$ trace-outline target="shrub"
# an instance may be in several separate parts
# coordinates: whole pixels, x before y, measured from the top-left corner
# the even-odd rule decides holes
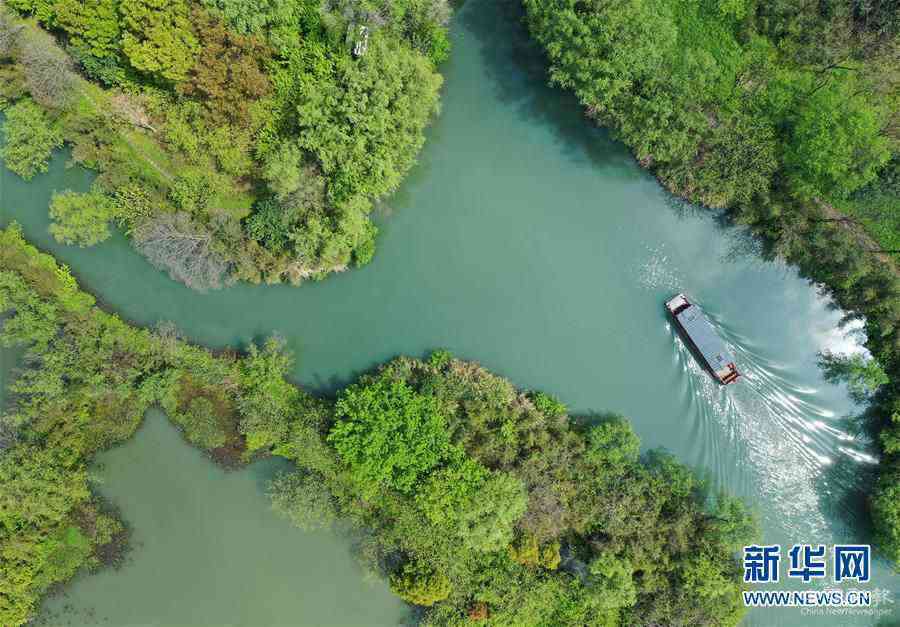
[[[413,562],[408,562],[398,572],[391,575],[390,580],[391,589],[400,597],[413,604],[423,606],[430,606],[447,598],[452,590],[449,578],[445,575],[436,571]]]

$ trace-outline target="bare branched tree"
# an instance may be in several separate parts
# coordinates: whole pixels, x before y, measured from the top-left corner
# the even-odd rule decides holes
[[[135,228],[134,237],[135,247],[155,266],[168,272],[172,278],[198,291],[221,288],[229,265],[227,259],[216,249],[214,235],[205,227],[195,221],[186,213],[160,215]]]
[[[20,33],[23,27],[15,23],[9,15],[0,10],[0,59],[11,57],[18,43]]]
[[[20,60],[25,72],[26,84],[34,100],[47,107],[58,108],[65,107],[70,101],[75,90],[76,77],[71,67],[71,62],[67,55],[56,47],[48,44],[39,38],[29,39],[21,44]]]
[[[432,0],[431,4],[428,11],[429,18],[436,23],[442,26],[447,26],[452,16],[453,10],[450,4],[449,0]]]
[[[11,416],[4,415],[0,417],[0,452],[1,452],[16,445],[19,440],[19,428],[16,420]]]

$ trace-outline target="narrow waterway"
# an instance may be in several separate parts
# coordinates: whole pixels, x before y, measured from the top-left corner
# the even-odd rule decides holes
[[[52,190],[87,188],[91,177],[57,156],[49,173],[26,184],[7,171],[0,172],[0,221],[19,220],[28,238],[57,255],[108,308],[143,326],[171,320],[192,340],[214,347],[239,346],[278,331],[297,355],[296,380],[314,390],[327,393],[395,354],[421,355],[438,346],[480,362],[523,387],[540,388],[560,397],[577,414],[615,410],[630,417],[646,448],[663,446],[708,474],[716,484],[744,496],[757,508],[767,543],[864,541],[859,488],[875,461],[865,443],[853,439],[844,420],[854,409],[843,388],[825,383],[815,363],[818,350],[855,350],[859,340],[839,325],[842,315],[792,268],[760,258],[757,244],[739,229],[723,226],[715,214],[673,201],[609,135],[585,122],[574,100],[546,86],[544,62],[527,40],[514,1],[469,0],[453,22],[453,59],[446,64],[443,112],[431,130],[419,164],[399,193],[381,208],[379,250],[371,266],[299,288],[242,286],[200,295],[172,282],[134,253],[121,235],[89,251],[56,245],[47,234],[47,204]],[[180,443],[176,434],[155,418],[126,446],[104,455],[103,490],[120,508],[142,542],[122,571],[81,579],[45,610],[72,625],[305,625],[392,624],[403,612],[380,584],[366,586],[350,564],[347,541],[289,531],[266,510],[260,480],[270,466],[226,476]],[[733,349],[746,376],[739,385],[720,388],[699,368],[664,316],[663,300],[683,290],[703,305]],[[748,625],[875,624],[873,616],[808,617],[797,610],[753,610]],[[878,560],[870,589],[889,589],[900,604],[900,584]]]

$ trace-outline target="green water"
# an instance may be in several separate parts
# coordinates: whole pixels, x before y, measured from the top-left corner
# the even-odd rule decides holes
[[[224,473],[184,442],[176,429],[160,414],[151,411],[137,438],[100,456],[98,465],[105,480],[100,491],[111,496],[134,528],[132,541],[135,547],[121,571],[107,570],[80,582],[49,603],[41,622],[47,625],[111,625],[185,627],[205,625],[252,627],[262,625],[352,625],[393,624],[405,615],[403,605],[381,581],[365,582],[347,546],[329,533],[303,534],[271,513],[263,488],[269,477],[288,466],[273,460],[253,465],[247,472]]]
[[[6,171],[0,175],[0,219],[22,222],[27,236],[69,264],[84,286],[113,311],[144,326],[171,319],[192,340],[214,347],[238,346],[278,331],[297,355],[296,381],[316,391],[331,391],[376,364],[400,353],[419,355],[439,346],[481,363],[524,387],[538,387],[561,397],[575,413],[617,411],[629,416],[646,447],[663,446],[757,506],[766,543],[862,541],[860,489],[875,462],[867,445],[850,437],[842,419],[854,409],[844,389],[825,383],[815,364],[817,351],[856,349],[858,340],[838,326],[842,314],[791,268],[761,259],[754,241],[711,214],[674,201],[603,131],[590,127],[570,98],[546,87],[544,62],[527,41],[513,2],[470,0],[454,20],[454,58],[445,66],[444,112],[431,129],[418,167],[380,214],[379,252],[370,266],[300,288],[239,286],[201,296],[175,284],[134,253],[121,235],[90,251],[56,245],[47,234],[46,206],[52,189],[86,188],[90,177],[56,158],[50,172],[27,185]],[[366,587],[347,561],[347,542],[285,530],[266,510],[256,472],[225,476],[152,422],[129,446],[109,454],[111,459],[136,461],[104,469],[105,491],[147,542],[122,572],[81,579],[47,609],[56,612],[68,604],[71,625],[351,625],[364,605],[367,624],[391,624],[401,612],[378,587]],[[686,291],[703,305],[735,352],[746,378],[738,385],[721,389],[699,368],[666,321],[662,302],[677,291]],[[749,625],[874,624],[870,616],[808,617],[795,610],[757,610],[748,616]],[[879,560],[869,588],[889,589],[900,603],[900,584]],[[295,551],[295,596],[282,592],[293,572],[271,555]],[[172,525],[186,504],[191,504],[189,524]],[[258,542],[260,550],[242,549],[240,536]],[[321,593],[305,594],[305,581],[314,581]]]

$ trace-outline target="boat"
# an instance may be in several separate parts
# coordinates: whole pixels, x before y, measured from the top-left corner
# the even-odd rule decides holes
[[[690,302],[684,294],[680,293],[666,302],[666,307],[678,327],[687,339],[689,343],[705,364],[707,368],[720,383],[726,385],[736,382],[740,376],[735,364],[734,359],[723,341],[699,306]]]

